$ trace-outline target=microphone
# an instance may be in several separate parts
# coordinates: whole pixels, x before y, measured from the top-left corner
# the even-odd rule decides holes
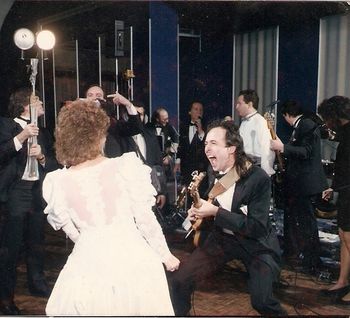
[[[202,119],[200,115],[197,120],[194,122],[196,123],[194,123],[197,128],[198,128],[198,124],[202,123],[201,122],[201,118]]]
[[[97,107],[101,107],[107,104],[106,100],[102,98],[96,98],[94,102]]]

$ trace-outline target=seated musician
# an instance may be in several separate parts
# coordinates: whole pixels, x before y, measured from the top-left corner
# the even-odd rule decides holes
[[[251,305],[260,315],[286,315],[286,311],[281,307],[280,303],[273,295],[273,282],[278,281],[280,270],[280,250],[278,241],[269,219],[269,205],[271,194],[270,178],[262,168],[253,165],[243,150],[243,142],[236,128],[231,122],[213,122],[209,127],[205,142],[205,152],[215,173],[226,174],[215,181],[209,193],[210,202],[199,198],[187,213],[194,223],[205,218],[212,217],[214,223],[211,231],[205,240],[200,242],[200,246],[195,249],[186,262],[181,263],[179,270],[170,276],[172,298],[175,314],[182,316],[188,315],[191,308],[191,295],[194,291],[196,282],[205,278],[222,268],[225,263],[233,259],[239,259],[243,261],[249,275],[248,286],[251,298]],[[221,191],[212,191],[221,187]]]

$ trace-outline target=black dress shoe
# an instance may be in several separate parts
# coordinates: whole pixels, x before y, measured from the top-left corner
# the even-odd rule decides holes
[[[350,285],[340,288],[331,290],[327,289],[325,289],[321,290],[321,294],[324,296],[331,297],[333,297],[337,299],[341,300],[341,298],[345,296],[350,290]]]
[[[14,303],[9,303],[11,304],[0,304],[0,313],[3,315],[21,315],[21,311],[19,309]]]
[[[29,284],[29,291],[31,295],[41,297],[48,298],[50,295],[51,291],[46,281],[44,280],[39,280],[41,281],[36,281],[35,284]]]

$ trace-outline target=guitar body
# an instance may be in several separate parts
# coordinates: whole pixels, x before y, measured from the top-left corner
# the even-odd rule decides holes
[[[208,217],[210,218],[200,219],[200,225],[195,227],[197,228],[196,229],[194,233],[193,240],[194,246],[198,247],[205,239],[206,238],[208,233],[211,231],[214,224],[214,218],[212,217]],[[195,223],[197,223],[198,219]],[[194,228],[194,224],[192,227]]]
[[[206,173],[202,172],[198,174],[198,171],[194,171],[192,174],[193,179],[192,180],[192,181],[188,187],[189,192],[193,200],[193,203],[194,207],[199,208],[201,205],[200,198],[198,190],[200,184],[204,178],[206,174]],[[193,241],[196,248],[199,244],[201,237],[201,230],[205,223],[204,219],[197,219],[192,225],[192,230],[194,230],[194,236]]]

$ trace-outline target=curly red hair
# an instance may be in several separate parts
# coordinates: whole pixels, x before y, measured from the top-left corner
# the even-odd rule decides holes
[[[109,118],[101,108],[95,106],[93,102],[86,100],[77,100],[62,107],[58,116],[58,121],[55,133],[56,140],[55,144],[57,160],[63,165],[72,166],[94,159],[102,153],[103,151],[104,142],[110,122]]]

